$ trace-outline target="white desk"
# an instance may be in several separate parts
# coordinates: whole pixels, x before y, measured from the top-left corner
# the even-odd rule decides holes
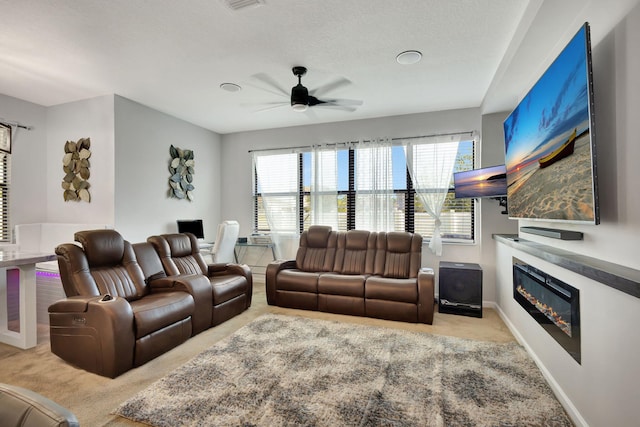
[[[36,285],[35,264],[41,262],[52,261],[56,259],[56,255],[52,254],[29,252],[23,252],[10,250],[0,250],[0,342],[24,349],[35,347],[37,343]],[[8,327],[7,284],[7,269],[18,267],[19,273],[19,318],[20,332],[10,331]]]
[[[237,263],[246,263],[249,267],[253,267],[252,270],[257,267],[266,269],[266,265],[261,265],[257,263],[262,259],[264,254],[270,250],[271,254],[271,259],[274,260],[276,259],[275,250],[275,243],[257,243],[243,242],[241,243],[236,243],[234,250],[234,256]],[[251,248],[257,248],[261,249],[261,253],[258,257],[251,260],[245,260],[247,253]]]

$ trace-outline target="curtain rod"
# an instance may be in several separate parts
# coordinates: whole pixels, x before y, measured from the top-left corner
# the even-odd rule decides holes
[[[0,117],[0,121],[1,123],[16,127],[17,128],[21,128],[29,131],[33,129],[33,127],[28,125],[24,125],[18,122],[4,119]]]
[[[419,136],[403,137],[395,138],[391,138],[391,141],[395,141],[411,139],[415,139],[435,137],[448,136],[469,134],[471,137],[476,131],[462,131],[460,132],[454,132],[446,133],[434,134]],[[260,151],[261,152],[265,151],[288,150],[295,150],[299,149],[310,148],[314,145],[307,145],[305,146],[284,147],[276,148],[258,149],[248,150],[249,153]],[[361,141],[350,141],[346,142],[331,143],[321,144],[317,145],[332,146],[352,144],[357,144]],[[361,142],[371,142],[371,140],[364,140]]]

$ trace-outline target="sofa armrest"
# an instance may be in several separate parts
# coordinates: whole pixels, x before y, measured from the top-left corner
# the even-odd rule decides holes
[[[208,270],[208,274],[211,275],[217,272],[222,272],[226,271],[227,267],[228,267],[229,263],[214,263],[212,264],[207,264]]]
[[[102,301],[102,296],[77,296],[58,301],[49,307],[51,351],[68,362],[88,371],[113,378],[132,368],[134,363],[135,329],[133,313],[130,304],[124,298],[114,297],[107,301]]]
[[[2,426],[13,427],[11,426],[32,427],[36,426],[77,427],[80,425],[75,415],[67,409],[45,397],[33,391],[7,384],[0,384],[0,418],[3,422]]]
[[[239,275],[245,277],[248,285],[246,295],[247,307],[251,306],[253,291],[253,279],[251,270],[247,264],[226,263],[209,264],[208,272],[210,277],[213,277],[217,275]]]
[[[433,324],[435,298],[435,277],[434,270],[430,268],[421,268],[418,273],[418,320],[420,323]]]
[[[285,269],[293,269],[297,268],[296,260],[277,260],[268,264],[265,275],[265,283],[266,295],[267,301],[269,305],[276,305],[276,288],[277,276],[279,272]]]
[[[192,316],[192,335],[196,335],[212,326],[213,295],[210,281],[206,276],[199,274],[177,275],[159,278],[148,282],[152,293],[175,291],[182,291],[191,294],[194,300],[195,306],[195,310]]]
[[[248,278],[252,276],[251,270],[248,265],[244,264],[228,263],[216,263],[214,264],[208,264],[208,275],[213,276],[221,274],[235,274],[242,275]]]

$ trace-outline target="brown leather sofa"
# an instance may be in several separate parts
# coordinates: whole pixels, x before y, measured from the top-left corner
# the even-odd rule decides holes
[[[251,304],[253,290],[252,273],[248,266],[244,265],[223,263],[207,264],[200,252],[196,237],[190,233],[182,234],[166,234],[148,237],[147,241],[152,244],[155,250],[159,255],[164,271],[169,275],[203,275],[207,277],[210,283],[212,311],[211,326],[217,325],[237,315],[249,308]]]
[[[215,318],[212,283],[206,275],[167,271],[159,255],[150,243],[130,244],[116,230],[89,230],[75,233],[75,239],[80,245],[68,243],[56,247],[61,278],[67,298],[56,302],[49,307],[51,348],[52,352],[68,362],[88,371],[113,378],[158,356],[182,343],[192,336],[212,326]],[[251,279],[245,276],[237,280],[244,281],[245,288],[251,288]],[[226,272],[224,265],[215,267]]]
[[[434,273],[432,269],[421,268],[422,237],[418,234],[403,232],[372,232],[361,230],[342,232],[333,231],[328,226],[311,226],[308,231],[303,232],[295,260],[277,260],[268,265],[266,275],[267,304],[285,307],[371,317],[409,322],[432,324],[434,311]]]
[[[67,409],[47,398],[35,392],[17,386],[0,383],[0,419],[2,427],[77,427],[80,425],[75,415]]]

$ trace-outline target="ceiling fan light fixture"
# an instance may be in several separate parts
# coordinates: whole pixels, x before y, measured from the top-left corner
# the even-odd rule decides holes
[[[291,95],[291,105],[293,110],[297,112],[305,112],[309,105],[309,98],[308,89],[299,83],[292,88]]]
[[[411,65],[417,63],[421,60],[422,56],[421,52],[414,50],[408,50],[401,53],[397,55],[396,60],[399,64],[406,65]]]
[[[308,105],[301,103],[295,103],[297,104],[292,104],[292,107],[293,111],[298,112],[304,112],[308,109]]]

